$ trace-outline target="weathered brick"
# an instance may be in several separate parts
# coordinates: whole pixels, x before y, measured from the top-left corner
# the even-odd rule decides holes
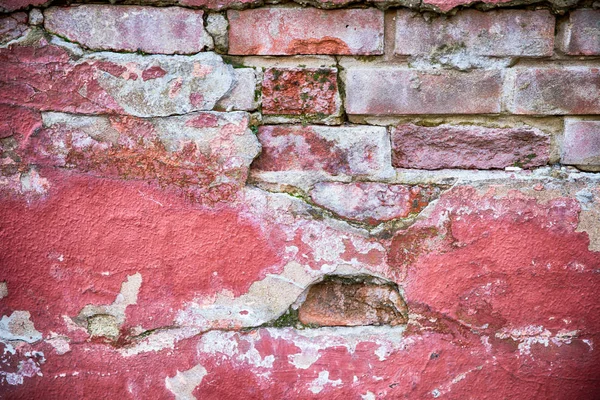
[[[568,20],[559,26],[559,33],[557,37],[557,43],[560,50],[565,53],[571,55],[600,55],[600,10],[584,9],[570,11]]]
[[[217,201],[230,196],[245,183],[249,165],[258,153],[259,143],[248,127],[249,115],[243,112],[225,113],[204,112],[172,117],[143,119],[125,116],[78,116],[60,113],[43,113],[43,130],[25,143],[24,157],[34,164],[60,167],[91,173],[98,176],[152,181],[164,186],[183,190],[186,196],[201,202]]]
[[[190,54],[213,48],[213,41],[204,28],[203,11],[176,7],[161,8],[133,6],[91,5],[82,5],[74,7],[51,7],[44,12],[45,18],[44,25],[47,30],[94,50],[108,50],[168,54]]]
[[[362,55],[383,54],[383,12],[375,9],[322,10],[311,8],[263,8],[241,11],[228,10],[229,27],[229,53],[236,55],[274,55],[319,54]]]
[[[411,214],[419,212],[435,198],[439,192],[436,188],[371,182],[346,183],[330,182],[322,182],[316,184],[310,194],[311,198],[315,204],[328,209],[340,216],[351,220],[371,224],[375,224],[400,218],[405,218]]]
[[[0,12],[9,12],[13,11],[27,8],[29,6],[38,6],[48,2],[48,0],[2,0],[0,3]]]
[[[458,53],[462,55],[472,55],[502,57],[509,56],[549,56],[553,54],[555,18],[546,10],[533,11],[519,10],[508,10],[484,12],[473,10],[461,11],[450,17],[441,17],[426,21],[421,14],[406,10],[398,10],[396,19],[395,53],[399,55],[424,56],[434,58],[444,54]]]
[[[468,6],[472,4],[472,0],[424,0],[421,4],[421,8],[434,8],[440,11],[445,12],[449,11],[457,7],[464,6]],[[482,0],[481,2],[486,8],[501,7],[505,3],[512,1],[510,0]],[[554,4],[560,7],[570,6],[577,4],[577,0],[548,0],[549,4]],[[539,2],[541,0],[530,0],[528,4]]]
[[[238,68],[234,70],[235,80],[230,92],[225,95],[217,104],[215,108],[219,110],[228,111],[236,110],[237,111],[252,111],[258,109],[257,88],[257,71],[252,68]]]
[[[314,285],[310,288],[305,301],[299,309],[298,317],[301,323],[325,326],[398,325],[406,323],[408,310],[404,301],[394,286],[390,284],[379,284],[364,282],[348,282],[339,278],[322,282]]]
[[[587,167],[587,166],[600,167],[600,121],[565,119],[565,127],[563,147],[561,157],[561,162],[565,164],[569,164]]]
[[[221,57],[213,53],[201,53],[191,56],[170,56],[162,55],[144,56],[136,54],[98,53],[82,57],[77,61],[71,60],[65,50],[57,46],[15,47],[0,50],[0,103],[26,106],[42,110],[84,113],[122,113],[145,117],[171,115],[203,110],[211,110],[220,99],[229,92],[235,80],[233,67],[224,63]]]
[[[0,44],[5,44],[23,35],[27,31],[28,27],[27,23],[28,19],[27,13],[19,12],[4,16],[0,16]]]
[[[393,172],[391,165],[391,154],[388,134],[385,128],[372,126],[346,126],[342,127],[310,126],[260,126],[258,136],[262,146],[262,152],[252,167],[260,171],[319,171],[334,175],[346,175],[372,177],[389,177]]]
[[[404,124],[393,128],[392,132],[393,166],[401,168],[436,169],[451,168],[484,169],[504,168],[509,166],[532,167],[548,164],[550,151],[550,137],[538,129],[526,127],[518,128],[490,128],[475,126],[442,125],[434,127],[427,127],[410,124]]]
[[[341,111],[341,101],[338,90],[337,79],[337,68],[270,68],[265,71],[262,87],[263,98],[262,103],[262,112],[267,115],[282,115],[305,116],[309,117],[339,115]]]
[[[512,84],[508,87],[507,109],[516,114],[560,115],[565,114],[600,114],[600,68],[576,67],[567,67],[563,68],[540,68],[518,69],[512,72],[514,75],[510,77]]]
[[[465,114],[496,113],[501,110],[500,101],[501,97],[502,75],[500,71],[473,71],[466,73],[451,71],[420,71],[408,69],[388,67],[369,68],[365,67],[349,67],[346,76],[346,110],[348,114],[400,115],[405,114]]]

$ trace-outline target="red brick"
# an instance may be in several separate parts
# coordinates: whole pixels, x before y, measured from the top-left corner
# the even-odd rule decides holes
[[[395,287],[390,284],[378,284],[367,282],[349,282],[334,279],[318,283],[310,288],[305,301],[299,309],[299,320],[304,324],[313,324],[323,326],[397,325],[406,323],[408,311],[405,303]]]
[[[517,69],[512,77],[513,81],[508,98],[508,110],[516,114],[560,115],[565,114],[600,114],[600,68],[574,67],[559,68],[543,68]]]
[[[385,128],[372,126],[347,126],[341,127],[283,125],[279,126],[260,126],[258,136],[262,146],[262,151],[257,160],[253,163],[253,167],[260,171],[290,171],[323,172],[333,175],[346,175],[380,177],[387,176],[392,173],[391,166],[389,138]]]
[[[319,54],[364,55],[383,54],[383,12],[375,9],[322,10],[311,8],[261,8],[242,11],[228,10],[229,27],[229,53],[236,55],[274,55]]]
[[[340,216],[351,220],[375,225],[381,222],[407,217],[411,214],[418,213],[436,197],[439,191],[432,187],[412,186],[371,182],[344,183],[336,182],[321,182],[316,184],[310,192],[310,196],[314,203],[331,211]]]
[[[45,10],[45,29],[94,50],[106,50],[169,54],[187,54],[196,53],[213,47],[213,41],[204,28],[203,11],[176,7],[161,8],[133,6],[91,5],[82,5],[73,7],[53,7]]]
[[[403,124],[392,129],[393,166],[403,168],[437,169],[452,168],[485,169],[504,168],[508,166],[533,167],[547,164],[549,160],[550,146],[550,137],[539,130],[534,128],[489,128],[474,126],[465,126],[443,125],[432,127],[426,127],[409,124]]]
[[[441,17],[426,21],[421,14],[406,10],[399,10],[396,17],[396,30],[395,53],[399,55],[426,56],[432,57],[437,54],[459,52],[473,55],[502,57],[507,56],[550,56],[553,52],[555,18],[546,10],[534,11],[510,10],[483,12],[472,10],[461,11],[449,18]]]
[[[270,68],[265,71],[262,89],[263,93],[262,110],[264,114],[281,115],[314,115],[318,114],[329,115],[339,115],[341,107],[341,101],[339,95],[337,81],[337,68]]]
[[[432,6],[437,9],[443,12],[449,11],[457,7],[472,4],[472,0],[423,0],[423,6]],[[483,0],[482,3],[492,6],[495,5],[500,5],[504,3],[510,2],[512,0]]]
[[[566,119],[565,124],[565,129],[563,147],[561,158],[561,162],[565,164],[571,164],[583,166],[589,166],[600,167],[600,121]]]
[[[420,71],[400,68],[384,67],[371,68],[365,67],[350,67],[347,72],[346,85],[346,110],[348,114],[398,115],[407,114],[465,114],[496,113],[501,110],[500,106],[502,75],[500,71],[473,71],[466,73],[451,71]]]
[[[0,3],[0,12],[9,12],[17,10],[24,9],[30,6],[38,6],[48,2],[48,0],[2,0]]]
[[[600,10],[583,9],[572,11],[569,16],[569,20],[560,25],[557,40],[559,49],[565,53],[571,55],[600,55]]]

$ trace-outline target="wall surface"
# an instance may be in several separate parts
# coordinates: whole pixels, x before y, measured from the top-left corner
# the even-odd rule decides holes
[[[303,0],[296,3],[255,0],[130,0],[99,4],[35,0],[0,0],[0,399],[600,399],[600,3],[592,1],[471,0]]]

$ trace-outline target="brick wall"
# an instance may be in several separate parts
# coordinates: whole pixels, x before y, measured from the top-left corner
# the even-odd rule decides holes
[[[592,1],[508,2],[493,0],[472,4],[463,0],[409,0],[264,2],[259,0],[143,0],[95,4],[26,0],[0,0],[0,297],[0,398],[99,398],[225,398],[592,399],[600,392],[600,300],[600,8]]]

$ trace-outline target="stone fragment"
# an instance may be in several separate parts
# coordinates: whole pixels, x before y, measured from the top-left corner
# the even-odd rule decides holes
[[[216,13],[210,13],[206,19],[206,29],[213,39],[214,43],[215,49],[221,53],[227,53],[228,49],[228,22],[224,15]]]
[[[341,112],[341,100],[339,94],[337,82],[337,68],[270,68],[265,71],[262,87],[262,112],[267,115],[285,115],[304,116],[316,118],[334,115],[339,116]]]
[[[550,148],[550,137],[538,129],[529,127],[509,128],[489,128],[477,126],[465,126],[445,124],[433,127],[418,126],[411,124],[403,124],[393,128],[391,132],[393,153],[392,160],[394,166],[400,168],[440,169],[447,168],[486,169],[503,169],[509,166],[518,166],[522,168],[527,168],[545,165],[549,162]]]
[[[496,113],[501,110],[502,73],[496,70],[482,71],[473,71],[466,73],[451,71],[421,71],[409,69],[389,67],[349,67],[346,74],[346,110],[347,114],[368,115],[439,114],[465,114]]]
[[[393,284],[380,284],[368,282],[353,282],[340,277],[327,279],[310,287],[306,299],[298,309],[298,317],[301,323],[308,325],[333,326],[389,325],[393,326],[406,323],[408,311],[404,301]]]
[[[28,21],[30,25],[33,25],[38,26],[43,24],[44,18],[43,14],[41,10],[37,8],[32,8],[29,12],[29,17]]]
[[[258,136],[262,146],[262,151],[253,166],[258,171],[288,171],[323,172],[333,175],[346,175],[358,177],[384,178],[393,175],[389,137],[384,127],[366,126],[346,126],[340,127],[284,125],[280,126],[260,126]]]
[[[119,325],[116,320],[115,316],[104,314],[100,314],[92,316],[87,319],[87,326],[88,332],[91,337],[102,337],[114,341],[118,339],[120,335]]]
[[[508,77],[511,84],[508,89],[507,98],[507,107],[509,111],[516,114],[539,115],[556,115],[571,114],[575,115],[590,114],[600,114],[600,67],[564,67],[562,68],[520,68],[512,71],[513,75]]]
[[[258,83],[260,73],[256,70],[252,68],[236,68],[234,71],[234,81],[232,89],[223,97],[219,101],[215,107],[215,109],[225,111],[253,111],[257,109],[259,103],[257,93],[257,81]]]
[[[242,11],[228,10],[229,30],[229,53],[235,55],[279,55],[312,54],[366,55],[383,54],[384,19],[382,10],[372,9],[321,10],[312,8],[261,8]]]
[[[22,12],[18,12],[8,15],[0,16],[0,45],[3,45],[9,42],[22,36],[29,28],[27,24],[28,18],[26,13]]]
[[[38,47],[14,47],[0,50],[0,104],[9,104],[25,106],[42,110],[81,113],[123,113],[142,117],[163,116],[213,109],[217,101],[230,91],[234,81],[234,68],[224,63],[221,57],[213,53],[201,53],[191,56],[168,56],[162,55],[144,56],[136,54],[104,53],[94,53],[73,62],[63,48],[51,45]]]
[[[213,41],[204,28],[203,11],[176,7],[161,8],[135,6],[81,5],[66,7],[51,7],[44,12],[46,30],[59,35],[93,50],[105,50],[168,54],[190,54],[213,48]]]
[[[546,10],[533,11],[521,10],[507,10],[483,12],[475,10],[464,10],[451,17],[439,17],[426,21],[421,14],[405,9],[397,11],[396,21],[395,54],[435,58],[445,54],[456,53],[463,55],[473,55],[499,57],[516,56],[550,56],[553,52],[555,18]]]
[[[566,119],[562,153],[561,158],[561,163],[580,166],[584,168],[589,167],[593,167],[600,168],[600,121],[586,120]]]
[[[584,9],[570,11],[569,19],[559,26],[559,32],[557,36],[557,40],[558,48],[563,52],[569,55],[600,55],[600,10]]]
[[[249,115],[241,112],[229,113],[206,112],[162,118],[143,119],[125,116],[77,116],[59,113],[43,113],[44,129],[27,143],[27,158],[34,164],[74,169],[83,172],[89,172],[98,176],[151,181],[163,186],[183,191],[186,196],[195,201],[209,203],[230,198],[245,182],[250,164],[259,151],[258,141],[248,128]]]
[[[400,218],[406,218],[411,214],[418,213],[424,208],[439,194],[439,190],[433,187],[395,185],[372,182],[345,183],[331,182],[322,182],[316,184],[314,188],[310,193],[311,198],[316,204],[332,211],[339,216],[355,221],[374,224]]]

